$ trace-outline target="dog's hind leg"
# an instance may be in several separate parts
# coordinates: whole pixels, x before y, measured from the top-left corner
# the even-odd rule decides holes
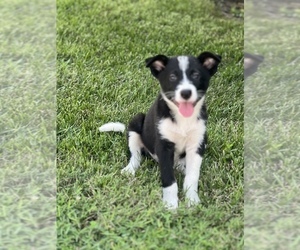
[[[141,113],[137,115],[130,121],[128,129],[128,143],[131,156],[130,155],[130,160],[128,164],[125,168],[123,168],[121,172],[122,174],[127,173],[134,175],[136,171],[140,166],[141,160],[141,152],[143,148],[144,147],[142,141],[141,136],[145,115]]]
[[[176,165],[176,169],[181,172],[181,173],[185,175],[186,167],[186,161],[185,157],[181,158],[180,158],[177,163]]]

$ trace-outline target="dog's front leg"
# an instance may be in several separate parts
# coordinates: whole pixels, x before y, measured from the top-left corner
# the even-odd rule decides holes
[[[198,194],[198,184],[200,173],[200,169],[202,161],[202,157],[196,152],[194,150],[186,153],[186,173],[184,181],[184,185],[183,188],[186,193],[186,198],[188,202],[188,206],[195,205],[193,204],[198,204],[200,201]]]
[[[156,147],[157,151],[156,154],[157,154],[160,167],[162,183],[163,195],[163,201],[168,209],[176,209],[178,206],[178,186],[175,178],[174,171],[173,166],[174,168],[174,143],[170,142],[166,140],[160,140]]]

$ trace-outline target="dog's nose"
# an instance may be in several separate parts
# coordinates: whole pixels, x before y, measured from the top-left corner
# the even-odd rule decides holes
[[[190,98],[192,93],[192,91],[190,90],[182,90],[180,94],[181,94],[182,98],[186,100]]]

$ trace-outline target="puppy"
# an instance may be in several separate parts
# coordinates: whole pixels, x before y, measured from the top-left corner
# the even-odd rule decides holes
[[[264,58],[263,56],[259,55],[252,54],[245,52],[244,55],[244,77],[245,79],[256,72],[258,68],[259,64],[263,62]]]
[[[178,167],[185,175],[183,187],[187,201],[189,206],[200,202],[198,194],[198,184],[202,159],[205,150],[206,140],[206,130],[207,112],[205,102],[205,94],[209,85],[210,78],[217,72],[218,66],[221,60],[221,56],[208,52],[203,52],[198,57],[186,56],[168,57],[164,55],[159,55],[146,59],[146,65],[150,70],[152,74],[158,81],[160,85],[160,92],[149,110],[147,114],[140,113],[133,117],[128,126],[128,142],[131,155],[129,163],[121,172],[126,173],[134,174],[139,167],[141,162],[141,156],[144,151],[152,156],[158,163],[160,167],[162,186],[162,198],[167,208],[174,209],[178,207],[178,186],[174,174],[174,168]],[[118,123],[108,123],[99,128],[101,132],[108,131],[124,131],[125,125]]]

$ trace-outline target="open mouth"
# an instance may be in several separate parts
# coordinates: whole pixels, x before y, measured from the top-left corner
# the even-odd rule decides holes
[[[201,100],[202,96],[199,96],[195,102],[187,101],[182,101],[178,102],[173,99],[174,104],[177,106],[179,111],[182,116],[187,118],[192,116],[194,112],[194,108],[199,101]]]
[[[185,100],[176,101],[175,98],[174,92],[166,92],[168,93],[164,93],[168,99],[174,103],[177,107],[179,111],[179,112],[183,117],[187,118],[192,116],[194,112],[194,109],[197,103],[201,100],[204,95],[203,93],[199,94],[196,100],[197,101]]]
[[[174,101],[175,104],[178,108],[181,115],[185,117],[189,117],[193,115],[194,109],[194,107],[196,103],[190,102],[178,102]]]

